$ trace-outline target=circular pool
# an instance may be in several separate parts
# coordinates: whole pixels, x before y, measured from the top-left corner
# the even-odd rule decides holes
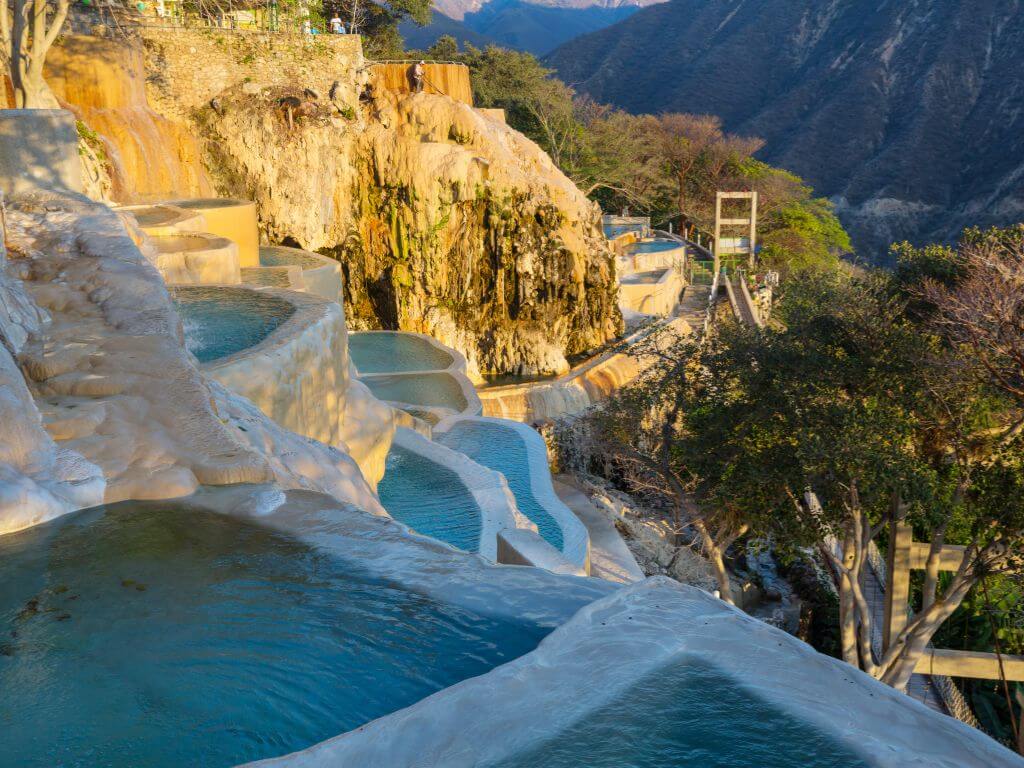
[[[684,244],[672,239],[655,238],[653,239],[640,241],[627,246],[629,253],[656,253],[684,248]]]
[[[260,291],[239,287],[222,286],[212,287],[189,286],[172,288],[172,297],[183,324],[187,349],[202,363],[215,361],[249,348],[265,339],[295,312],[295,307],[287,301]]]

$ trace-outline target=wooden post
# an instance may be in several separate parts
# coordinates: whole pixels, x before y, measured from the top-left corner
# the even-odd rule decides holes
[[[720,268],[720,251],[721,229],[722,197],[722,191],[716,192],[715,219],[715,225],[713,249],[713,274],[718,275]]]
[[[750,224],[749,235],[749,269],[753,270],[756,251],[756,233],[757,219],[758,197],[757,191],[751,191],[751,198]]]
[[[887,582],[885,590],[885,611],[883,633],[883,649],[888,649],[891,643],[906,626],[910,591],[910,567],[913,532],[911,526],[895,521],[890,528],[891,532],[887,558]]]

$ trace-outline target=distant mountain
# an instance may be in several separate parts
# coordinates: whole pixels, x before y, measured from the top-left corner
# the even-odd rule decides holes
[[[663,0],[489,0],[435,0],[433,22],[425,28],[406,23],[399,28],[408,47],[427,47],[444,34],[477,46],[490,42],[506,47],[543,55],[575,37],[602,29],[631,15],[642,6]]]
[[[842,217],[864,254],[878,257],[891,240],[907,238],[917,241],[954,238],[963,226],[1003,224],[1024,219],[1024,1],[1016,0],[675,0],[645,9],[618,24],[567,43],[545,59],[566,82],[600,100],[637,112],[680,111],[719,114],[730,131],[761,136],[768,141],[762,159],[793,170],[836,201]]]
[[[435,11],[431,23],[422,27],[410,21],[403,21],[398,28],[407,49],[422,50],[428,48],[435,43],[437,39],[443,36],[451,36],[459,43],[460,49],[468,43],[478,48],[483,48],[490,44],[498,44],[496,40],[490,38],[471,29],[461,22],[450,18],[440,13]]]
[[[665,1],[663,0],[535,0],[531,5],[550,8],[577,9],[593,8],[612,9],[623,7],[641,7]],[[433,6],[435,10],[451,18],[461,21],[465,15],[478,12],[491,2],[491,0],[434,0]]]

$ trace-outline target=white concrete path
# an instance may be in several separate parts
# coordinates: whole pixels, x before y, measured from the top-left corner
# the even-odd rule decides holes
[[[643,580],[645,575],[611,521],[592,505],[587,496],[576,486],[572,476],[562,474],[554,477],[553,481],[555,492],[564,504],[569,507],[585,526],[590,538],[590,550],[591,576],[619,583],[630,583]]]

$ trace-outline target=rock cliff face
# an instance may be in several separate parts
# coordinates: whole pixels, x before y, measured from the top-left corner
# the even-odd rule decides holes
[[[146,65],[149,105],[200,138],[207,173],[220,195],[256,200],[264,239],[328,253],[341,261],[344,275],[346,312],[351,328],[396,328],[429,333],[466,354],[472,372],[557,372],[567,369],[566,356],[599,345],[621,331],[613,257],[601,236],[599,212],[534,143],[504,125],[444,96],[401,96],[378,89],[373,104],[360,104],[357,97],[368,76],[360,51],[347,42],[340,53],[315,47],[226,42],[196,34],[163,39],[147,32]],[[277,101],[310,85],[320,94],[318,110],[289,129]],[[332,78],[338,82],[333,102],[326,97]],[[196,77],[197,67],[210,76]]]
[[[562,78],[598,99],[638,112],[682,111],[720,115],[729,130],[765,137],[764,160],[790,169],[809,180],[818,192],[832,197],[864,257],[880,258],[891,239],[951,239],[967,224],[1007,224],[1024,218],[1024,5],[1018,0],[905,0],[881,3],[874,0],[765,0],[756,3],[733,0],[676,0],[641,11],[622,23],[566,44],[547,58]]]
[[[566,367],[565,356],[598,344],[618,331],[613,264],[600,238],[598,212],[536,146],[509,128],[447,98],[422,94],[403,98],[384,93],[368,111],[365,125],[329,117],[308,120],[288,132],[274,108],[274,92],[247,95],[240,92],[223,98],[225,117],[206,121],[204,129],[216,149],[215,176],[231,193],[256,199],[268,237],[332,253],[343,265],[347,317],[352,328],[397,328],[428,333],[465,353],[473,369],[484,370],[558,371]],[[258,149],[272,145],[279,149],[272,154]]]

